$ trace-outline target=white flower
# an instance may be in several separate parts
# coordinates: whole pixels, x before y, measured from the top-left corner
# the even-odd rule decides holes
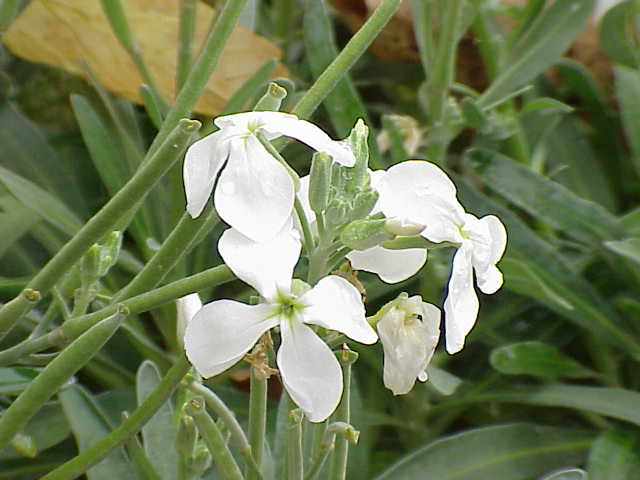
[[[220,373],[239,361],[266,331],[276,326],[280,326],[281,344],[277,354],[277,363],[284,385],[292,399],[305,413],[311,422],[324,421],[339,404],[343,389],[341,368],[331,349],[308,325],[316,325],[341,332],[354,340],[368,344],[375,343],[378,335],[366,321],[364,307],[357,289],[340,276],[327,276],[305,293],[298,295],[291,291],[292,273],[300,254],[300,242],[297,233],[286,227],[268,242],[256,243],[232,228],[223,233],[218,246],[221,255],[235,275],[255,288],[264,299],[263,303],[252,306],[231,300],[218,300],[204,306],[188,325],[185,336],[185,347],[188,358],[202,376],[210,377]]]
[[[219,173],[219,178],[214,197],[215,207],[221,218],[244,235],[256,241],[269,240],[281,230],[292,212],[294,197],[294,184],[285,167],[268,153],[254,134],[259,130],[270,140],[285,135],[298,139],[316,150],[330,154],[335,161],[350,167],[356,162],[353,154],[345,144],[334,141],[325,133],[313,124],[299,119],[294,115],[278,112],[247,112],[215,118],[215,123],[220,130],[196,142],[187,150],[183,172],[188,212],[194,218],[200,215],[210,196]]]
[[[413,388],[416,378],[423,382],[427,380],[426,368],[432,357],[440,336],[440,310],[433,305],[422,301],[421,296],[415,296],[408,298],[406,294],[383,307],[381,318],[377,324],[377,328],[384,351],[384,383],[395,395],[406,394]]]
[[[188,324],[195,315],[202,307],[202,303],[198,294],[196,293],[192,293],[180,298],[176,300],[176,330],[178,341],[182,343],[185,331]]]
[[[454,257],[447,297],[444,304],[446,327],[446,348],[449,353],[455,353],[461,350],[466,336],[474,325],[478,312],[479,304],[473,285],[473,271],[475,271],[478,286],[483,293],[490,294],[498,290],[503,282],[502,275],[495,265],[503,255],[506,244],[506,229],[496,216],[486,216],[479,219],[465,212],[457,200],[455,186],[443,171],[433,164],[423,161],[407,161],[393,166],[373,184],[380,196],[377,207],[388,218],[397,218],[402,221],[426,226],[420,235],[433,242],[451,242],[460,245]],[[361,252],[351,252],[348,257],[354,268],[378,274],[383,281],[393,283],[403,280],[416,273],[422,266],[426,258],[426,249],[390,250],[378,246]]]

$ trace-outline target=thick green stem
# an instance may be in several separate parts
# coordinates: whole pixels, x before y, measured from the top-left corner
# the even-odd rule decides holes
[[[100,461],[112,450],[125,442],[139,431],[142,427],[168,399],[191,367],[185,355],[181,355],[150,395],[138,406],[135,411],[114,430],[83,451],[79,455],[60,466],[42,478],[42,480],[65,480],[75,478]]]
[[[249,412],[249,441],[253,457],[259,469],[261,468],[264,451],[264,446],[266,430],[267,402],[267,395],[268,387],[266,378],[258,378],[254,367],[251,368],[250,389]],[[251,480],[259,478],[251,470],[247,470],[247,479]]]
[[[302,99],[297,103],[292,112],[300,117],[305,118],[309,116],[335,87],[344,74],[349,70],[362,55],[399,7],[401,0],[384,0],[376,9],[367,21],[361,28],[349,41],[340,53],[318,78]]]
[[[196,382],[192,382],[188,388],[194,393],[203,397],[208,407],[216,413],[228,429],[239,451],[245,458],[248,465],[253,472],[260,475],[257,464],[251,450],[251,446],[242,428],[236,418],[235,415],[219,397],[210,389]]]
[[[23,293],[0,308],[0,339],[4,338],[17,321],[35,305],[42,295],[46,294],[55,284],[81,257],[89,247],[112,229],[122,216],[136,209],[154,185],[179,157],[185,149],[192,135],[200,126],[200,122],[183,119],[173,130],[150,160],[138,170],[131,180],[97,213],[84,225],[81,229],[45,266],[29,283]]]
[[[195,27],[196,9],[196,0],[181,0],[180,5],[180,15],[179,38],[176,79],[176,92],[181,91],[191,68],[192,60],[192,44]]]
[[[343,422],[335,422],[329,425],[323,424],[325,427],[322,431],[321,439],[318,443],[318,447],[307,474],[304,476],[304,480],[314,480],[322,473],[324,464],[328,457],[335,450],[335,439],[338,434],[347,441],[351,443],[357,443],[359,432],[354,429],[351,425]],[[320,429],[315,432],[320,434]]]
[[[189,116],[205,88],[211,75],[215,69],[228,39],[236,24],[239,16],[247,0],[228,0],[218,16],[202,48],[202,52],[195,62],[177,97],[173,106],[169,111],[149,151],[154,152],[162,144],[163,140],[179,121],[183,117]]]
[[[229,449],[226,441],[215,422],[211,418],[206,411],[204,407],[204,402],[201,397],[192,399],[187,406],[187,413],[193,416],[199,431],[205,442],[220,472],[225,479],[230,480],[243,480],[243,476],[238,466]]]
[[[118,312],[89,329],[46,366],[0,417],[0,449],[4,448],[37,411],[59,390],[66,381],[86,364],[102,347],[115,332],[128,313],[127,309],[120,306]]]

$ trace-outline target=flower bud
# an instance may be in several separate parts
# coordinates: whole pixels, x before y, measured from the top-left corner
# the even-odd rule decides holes
[[[348,247],[355,250],[365,250],[374,246],[378,245],[384,241],[392,239],[393,235],[389,233],[385,230],[385,226],[386,220],[382,219],[367,219],[363,220],[356,220],[350,223],[344,228],[340,234],[340,239],[343,244]]]
[[[330,156],[324,153],[315,153],[312,159],[312,163],[310,173],[308,198],[311,208],[315,213],[319,213],[325,210],[329,202],[329,198],[331,179],[332,161]]]
[[[120,253],[122,242],[122,233],[119,231],[113,231],[108,234],[104,243],[100,245],[101,250],[100,253],[100,260],[99,277],[102,277],[106,275],[111,267],[116,263]]]
[[[346,221],[348,217],[349,205],[347,201],[340,198],[334,198],[330,203],[327,208],[325,216],[328,224],[335,225],[341,225]]]
[[[209,450],[204,446],[200,446],[202,447],[198,447],[196,452],[190,460],[188,466],[189,473],[191,476],[191,478],[199,478],[206,470],[210,468],[212,462],[212,458]]]
[[[187,415],[183,415],[180,419],[177,430],[176,439],[176,450],[183,458],[191,458],[193,455],[195,450],[198,434],[197,428],[192,416]]]
[[[420,234],[425,228],[425,225],[414,223],[405,219],[395,217],[386,220],[385,227],[386,230],[394,235],[403,236],[412,236]]]
[[[385,386],[391,390],[394,395],[406,394],[413,388],[416,378],[422,381],[427,380],[425,369],[432,357],[440,335],[440,310],[433,305],[422,301],[420,296],[409,297],[404,291],[399,297],[385,305],[376,316],[378,333],[383,346],[384,356],[384,373],[383,378]]]
[[[351,176],[346,183],[345,187],[346,191],[355,192],[369,185],[368,163],[369,159],[368,136],[369,130],[363,120],[359,119],[352,130],[349,137],[349,142],[356,161],[353,167],[348,169]]]
[[[182,346],[183,344],[183,340],[186,328],[189,322],[193,317],[202,307],[202,303],[197,293],[193,293],[176,300],[176,331],[178,343]]]
[[[379,196],[378,192],[370,188],[361,191],[356,194],[351,208],[349,212],[349,219],[354,220],[361,219],[367,216],[372,211],[378,200]]]
[[[95,244],[89,248],[82,258],[80,266],[80,272],[82,288],[87,289],[95,283],[99,278],[101,249],[99,245]]]
[[[261,98],[254,107],[254,111],[278,111],[284,98],[286,97],[287,91],[276,83],[271,81],[268,86],[266,93]]]

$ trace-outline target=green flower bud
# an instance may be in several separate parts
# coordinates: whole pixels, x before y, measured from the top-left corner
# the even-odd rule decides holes
[[[212,458],[210,453],[208,449],[204,446],[199,446],[196,452],[193,456],[189,461],[188,469],[189,473],[192,478],[199,478],[206,470],[210,468],[212,462]]]
[[[368,188],[357,193],[354,197],[352,207],[349,212],[349,220],[355,220],[365,218],[373,209],[377,201],[379,196],[378,192],[370,188]]]
[[[355,250],[364,250],[376,246],[385,241],[393,238],[392,234],[388,233],[385,229],[386,220],[382,219],[365,219],[363,220],[357,220],[350,223],[344,228],[340,234],[340,240],[346,246]]]
[[[87,289],[99,279],[101,254],[101,249],[99,245],[95,244],[89,248],[82,258],[80,266],[80,275],[82,288]]]
[[[345,182],[345,170],[349,169],[337,163],[333,163],[331,171],[331,185],[336,195],[340,195],[343,191],[344,186]]]
[[[120,253],[122,242],[122,233],[119,231],[111,231],[108,235],[105,241],[101,246],[100,257],[100,264],[99,277],[102,277],[106,275],[111,267],[116,263]]]
[[[397,235],[408,236],[417,235],[425,229],[425,225],[415,223],[397,218],[391,218],[386,221],[385,227],[388,232]]]
[[[350,134],[349,141],[356,160],[355,165],[349,169],[350,177],[346,183],[345,190],[353,192],[357,191],[369,185],[368,163],[369,159],[368,136],[369,130],[363,120],[359,119]]]
[[[13,447],[18,453],[24,457],[29,458],[35,458],[38,453],[37,447],[32,437],[21,433],[17,433],[13,438],[10,443],[11,447]]]
[[[176,439],[176,449],[180,455],[186,458],[190,458],[194,455],[198,434],[197,428],[192,416],[185,415],[180,418],[177,430]]]
[[[276,83],[274,82],[269,83],[269,84],[266,92],[257,103],[253,111],[278,111],[284,98],[286,97],[287,91]]]
[[[312,159],[312,163],[310,172],[309,189],[309,201],[311,208],[315,213],[319,213],[325,210],[329,202],[330,187],[332,168],[331,169],[332,161],[330,156],[324,153],[315,153]]]
[[[326,210],[325,217],[328,224],[333,225],[340,225],[344,223],[348,218],[349,204],[347,201],[340,198],[334,198],[330,203]]]

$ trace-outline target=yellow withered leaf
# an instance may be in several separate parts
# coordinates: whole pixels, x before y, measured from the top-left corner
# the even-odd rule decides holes
[[[33,0],[6,33],[2,40],[14,54],[29,60],[56,66],[76,75],[85,76],[87,63],[104,87],[133,102],[142,104],[138,89],[142,80],[128,53],[120,44],[114,34],[98,0]],[[159,89],[166,98],[174,98],[176,61],[178,40],[178,0],[125,0],[123,4],[134,38]],[[218,65],[195,109],[199,113],[212,115],[217,113],[236,90],[268,60],[281,57],[281,48],[239,24],[233,32],[225,48]],[[216,11],[199,1],[194,39],[194,57],[204,41]],[[287,76],[287,70],[279,64],[275,71],[275,76]]]

